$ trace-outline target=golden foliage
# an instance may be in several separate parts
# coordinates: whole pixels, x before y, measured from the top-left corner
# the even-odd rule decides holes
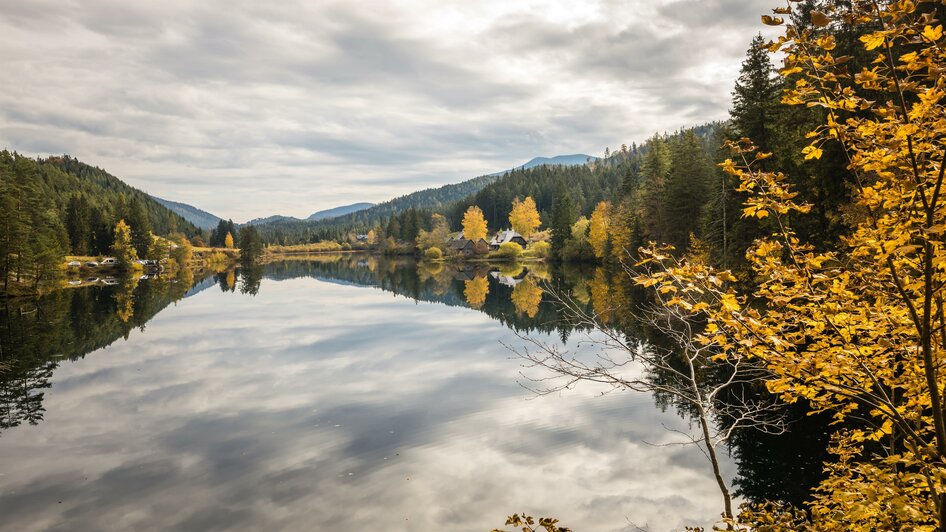
[[[229,232],[228,232],[225,238],[225,247],[228,248],[233,248],[234,246],[234,240],[233,235]]]
[[[512,229],[517,232],[527,239],[541,226],[541,220],[535,202],[531,196],[527,196],[521,203],[518,198],[514,200],[509,219]]]
[[[474,205],[468,208],[463,217],[462,224],[464,237],[469,240],[473,240],[484,239],[488,233],[487,224],[483,212],[479,207]]]
[[[676,260],[664,249],[653,246],[645,251],[643,262],[655,268],[636,280],[668,296],[667,304],[705,317],[707,326],[699,341],[726,357],[760,359],[772,374],[767,387],[788,402],[806,401],[817,411],[830,412],[839,423],[854,416],[862,428],[837,432],[833,449],[839,460],[831,464],[811,506],[811,522],[796,528],[879,530],[939,530],[946,515],[946,419],[943,392],[946,387],[946,308],[943,291],[946,286],[946,207],[942,195],[946,158],[946,44],[931,1],[913,1],[836,3],[811,18],[816,27],[852,22],[875,29],[860,39],[864,49],[878,54],[871,68],[850,75],[847,58],[830,53],[837,46],[831,36],[787,24],[785,34],[768,48],[786,55],[783,75],[792,76],[793,86],[783,95],[783,103],[824,108],[826,121],[808,135],[811,143],[802,151],[807,160],[821,157],[826,143],[839,143],[855,182],[854,212],[859,213],[837,251],[820,252],[797,236],[790,222],[808,212],[811,206],[798,202],[784,174],[758,170],[758,161],[767,158],[746,139],[730,145],[734,157],[720,166],[741,181],[740,191],[749,195],[742,216],[773,219],[774,231],[755,242],[747,254],[756,286],[744,295],[735,290],[732,273],[711,268],[700,260]],[[797,515],[771,506],[751,516],[756,522],[795,522]],[[766,23],[784,23],[770,16]]]
[[[589,241],[597,258],[604,259],[608,251],[609,233],[611,218],[611,202],[602,201],[596,205],[591,217],[589,232]]]
[[[470,280],[465,281],[465,286],[464,293],[467,303],[473,308],[479,309],[485,303],[489,290],[489,284],[488,279],[484,276],[480,276]]]
[[[542,300],[543,291],[531,277],[527,277],[515,286],[510,297],[517,312],[526,314],[530,318],[534,318],[538,312],[539,306]]]

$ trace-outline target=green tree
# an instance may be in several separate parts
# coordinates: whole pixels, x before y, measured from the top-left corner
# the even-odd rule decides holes
[[[86,255],[90,254],[93,239],[92,232],[93,231],[90,206],[85,197],[79,194],[73,194],[69,199],[66,210],[65,224],[69,239],[70,247],[73,254],[80,255]]]
[[[152,246],[153,237],[149,218],[142,201],[136,195],[133,199],[128,209],[128,217],[125,223],[130,227],[131,233],[131,240],[138,257],[147,257],[148,253]]]
[[[778,99],[780,84],[766,48],[766,43],[760,33],[752,39],[733,92],[733,105],[730,114],[737,135],[750,138],[764,151],[772,151],[772,129],[776,124]]]
[[[700,225],[700,213],[710,194],[710,182],[715,173],[715,166],[705,153],[702,142],[692,129],[686,131],[671,144],[671,164],[667,175],[661,204],[661,216],[663,242],[673,245],[677,250],[684,251],[689,243],[690,235],[699,233]]]
[[[245,263],[254,263],[259,260],[263,252],[263,245],[257,227],[248,225],[240,228],[240,242],[241,260]]]
[[[577,216],[575,208],[571,198],[564,186],[560,185],[558,189],[552,211],[551,220],[552,237],[551,240],[552,255],[562,259],[562,254],[566,241],[570,238],[572,225]]]

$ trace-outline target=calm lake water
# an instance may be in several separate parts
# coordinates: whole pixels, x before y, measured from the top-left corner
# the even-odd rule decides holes
[[[4,530],[438,530],[489,531],[515,512],[557,516],[576,531],[629,530],[636,526],[656,531],[713,523],[722,505],[705,457],[693,446],[660,445],[682,440],[669,429],[691,431],[689,419],[649,395],[580,385],[569,392],[538,397],[523,387],[522,362],[509,348],[526,344],[517,332],[580,351],[589,349],[586,335],[556,323],[555,306],[534,289],[542,279],[560,283],[559,273],[515,268],[459,272],[353,255],[270,264],[254,271],[222,272],[191,284],[191,279],[161,279],[64,290],[35,302],[10,302],[0,314],[0,359],[13,367],[0,377],[0,526]],[[765,477],[812,474],[798,443],[781,447],[749,435],[724,463],[725,476],[752,491],[807,489],[804,479],[777,488]],[[597,271],[572,273],[568,285],[591,306]]]

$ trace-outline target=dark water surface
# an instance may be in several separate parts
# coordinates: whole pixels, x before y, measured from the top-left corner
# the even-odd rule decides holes
[[[689,432],[689,422],[643,393],[610,393],[589,384],[561,394],[537,397],[520,385],[522,364],[506,347],[524,344],[515,331],[577,348],[585,335],[556,326],[554,307],[532,288],[552,275],[536,268],[462,272],[350,256],[270,264],[261,271],[225,272],[190,285],[190,280],[144,280],[115,287],[75,287],[34,302],[7,303],[0,317],[0,360],[13,366],[2,377],[0,452],[0,527],[4,530],[436,530],[489,531],[515,511],[555,516],[577,531],[630,530],[633,524],[657,531],[713,523],[722,505],[705,458],[692,446],[660,445],[681,440],[666,427]],[[736,453],[723,464],[727,477],[764,490],[768,484],[751,471],[753,461]],[[571,287],[593,305],[594,274]],[[771,471],[786,465],[769,457],[755,461]]]

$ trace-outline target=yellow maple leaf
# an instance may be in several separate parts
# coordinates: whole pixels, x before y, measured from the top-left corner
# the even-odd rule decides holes
[[[859,38],[865,45],[866,50],[873,50],[883,45],[885,40],[885,36],[883,32],[876,32],[864,35]]]
[[[737,299],[732,293],[727,293],[721,296],[721,304],[723,309],[730,312],[736,312],[740,310],[740,305]]]
[[[924,29],[922,35],[927,39],[931,41],[935,42],[941,39],[943,33],[943,29],[942,25],[939,25],[934,28],[934,27],[927,25]]]

